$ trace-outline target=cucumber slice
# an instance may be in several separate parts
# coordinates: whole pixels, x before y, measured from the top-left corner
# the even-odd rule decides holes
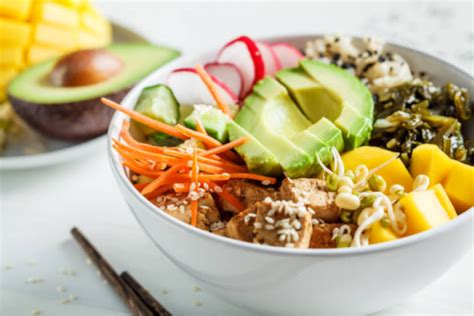
[[[158,121],[171,125],[175,125],[178,123],[180,116],[180,106],[172,91],[168,86],[161,84],[156,85],[144,88],[135,106],[135,110],[140,113]],[[156,133],[156,131],[141,124],[137,124],[145,135],[151,135]]]

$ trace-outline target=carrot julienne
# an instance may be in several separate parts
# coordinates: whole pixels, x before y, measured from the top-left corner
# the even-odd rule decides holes
[[[276,182],[276,178],[264,176],[256,174],[248,173],[230,173],[230,178],[233,179],[247,179],[259,181],[264,182],[270,184],[275,184]]]
[[[231,118],[232,118],[232,113],[230,109],[220,94],[218,93],[215,82],[212,78],[202,66],[198,64],[198,65],[195,66],[195,69],[198,74],[206,86],[222,112]]]
[[[160,187],[165,180],[172,175],[178,172],[179,169],[183,168],[184,165],[180,164],[173,166],[170,168],[157,178],[146,186],[141,192],[144,195],[151,193],[156,189]]]
[[[130,109],[126,108],[115,102],[109,99],[103,97],[101,100],[102,103],[110,107],[127,115],[133,119],[153,129],[175,137],[183,140],[188,138],[180,132],[176,130],[176,128],[166,124],[150,118],[142,114]]]
[[[198,118],[195,119],[196,126],[196,130],[201,133],[207,135],[208,135],[207,132],[204,127],[200,119]]]
[[[245,209],[241,202],[233,195],[227,191],[223,190],[222,188],[212,181],[206,181],[210,188],[214,190],[214,192],[231,205],[239,212],[243,211]]]
[[[198,177],[198,159],[196,148],[194,148],[193,155],[191,175],[192,177],[192,182],[194,186],[194,192],[198,193],[197,192],[197,189],[199,184]],[[198,202],[196,197],[196,199],[192,198],[191,209],[191,223],[192,227],[197,225],[198,207]],[[197,193],[196,196],[198,196]]]
[[[239,146],[244,144],[248,141],[248,137],[243,137],[222,145],[208,150],[200,154],[201,156],[205,156],[222,153]]]

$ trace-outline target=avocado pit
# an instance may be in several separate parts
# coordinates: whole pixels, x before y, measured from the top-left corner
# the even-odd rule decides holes
[[[52,85],[62,87],[74,87],[92,85],[109,79],[119,74],[122,70],[124,66],[123,62],[119,57],[104,49],[88,49],[74,52],[64,56],[57,62],[52,70],[49,74],[49,80]]]

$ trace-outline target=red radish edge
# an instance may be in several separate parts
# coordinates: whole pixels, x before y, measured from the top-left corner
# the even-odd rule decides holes
[[[238,93],[239,96],[241,94],[244,87],[244,81],[242,73],[240,69],[235,65],[229,62],[219,63],[221,62],[211,62],[204,65],[204,70],[208,70],[209,67],[221,66],[225,66],[233,68],[237,72],[240,79],[240,90]],[[230,89],[230,87],[225,82],[224,84]],[[209,75],[213,76],[212,74]],[[216,79],[219,80],[219,78]]]
[[[252,39],[247,36],[241,36],[226,44],[219,52],[218,57],[224,49],[229,46],[239,41],[244,43],[249,51],[251,57],[254,64],[254,78],[252,83],[252,87],[258,80],[262,79],[265,75],[265,68],[262,56],[256,44]],[[250,91],[242,91],[243,94],[240,96],[244,97],[247,93],[251,91],[251,88]]]
[[[238,98],[232,90],[224,83],[214,76],[210,74],[209,74],[212,80],[224,90],[226,91],[233,100],[234,102],[238,102],[239,99]],[[199,76],[194,68],[184,67],[186,68],[178,68],[172,71],[168,76],[176,72],[190,72],[194,73]]]
[[[274,43],[270,44],[270,47],[279,46],[284,46],[289,49],[295,52],[295,54],[299,56],[302,60],[304,57],[304,56],[301,52],[301,51],[297,49],[297,48],[290,44],[282,42],[278,43]],[[274,53],[277,58],[278,60],[278,58],[275,53]]]
[[[277,71],[281,69],[282,67],[281,63],[278,57],[272,48],[270,44],[264,42],[260,42],[260,43],[268,48],[270,52],[274,63],[276,67]]]

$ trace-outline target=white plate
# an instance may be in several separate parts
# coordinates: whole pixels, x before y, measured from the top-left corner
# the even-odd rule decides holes
[[[25,128],[14,140],[7,144],[6,148],[0,155],[0,170],[28,169],[52,165],[68,161],[82,157],[95,150],[100,150],[101,144],[105,144],[105,136],[103,135],[90,140],[77,142],[56,140],[41,135],[29,128]],[[142,36],[120,25],[112,23],[113,33],[113,42],[142,41],[147,41]]]

